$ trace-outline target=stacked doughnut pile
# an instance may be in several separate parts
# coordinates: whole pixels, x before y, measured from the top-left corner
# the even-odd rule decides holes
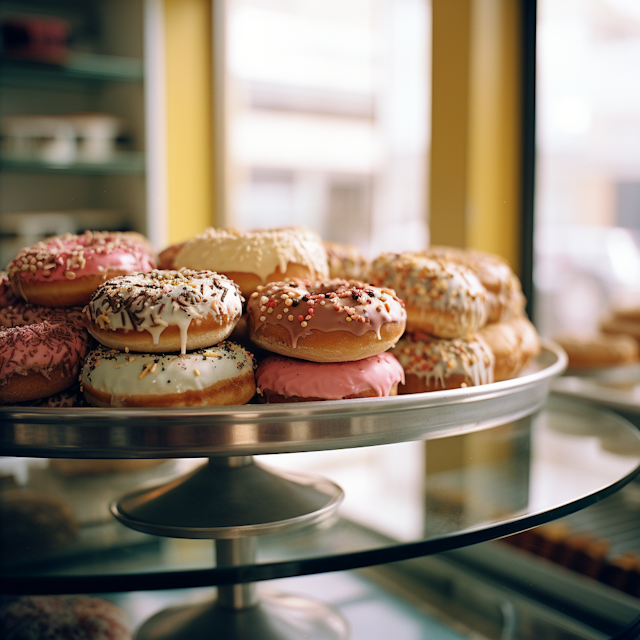
[[[505,261],[493,255],[436,246],[421,252],[381,255],[370,263],[353,247],[324,242],[315,233],[298,227],[245,232],[210,228],[183,243],[167,247],[157,259],[145,238],[138,234],[97,232],[54,237],[19,252],[0,281],[0,403],[15,403],[39,400],[51,407],[50,396],[70,388],[57,406],[74,405],[73,384],[80,378],[84,400],[95,406],[186,406],[243,404],[253,399],[270,402],[342,399],[450,389],[499,381],[516,376],[539,351],[538,335],[524,313],[524,301],[519,281]]]
[[[514,378],[539,351],[539,338],[534,327],[524,314],[524,300],[519,281],[507,263],[497,256],[476,251],[435,246],[418,253],[382,254],[371,263],[370,280],[375,284],[394,288],[405,303],[407,311],[407,331],[392,350],[405,369],[405,381],[400,393],[412,393],[473,386]]]
[[[90,343],[81,311],[96,286],[110,277],[135,270],[148,270],[154,267],[154,254],[142,235],[124,233],[88,232],[81,235],[68,234],[48,239],[20,251],[0,278],[0,403],[15,403],[40,400],[66,391],[76,383],[82,360]],[[63,397],[63,402],[73,404],[73,393]]]
[[[94,406],[172,406],[177,407],[246,404],[255,394],[253,357],[242,347],[227,340],[242,314],[242,298],[236,285],[224,276],[208,270],[185,270],[160,270],[117,277],[106,281],[94,291],[84,311],[89,332],[101,344],[87,355],[82,372],[81,382],[86,399]]]
[[[392,291],[371,286],[359,281],[329,277],[329,263],[325,246],[316,234],[302,229],[278,229],[250,232],[208,229],[194,239],[163,252],[162,257],[170,266],[212,269],[233,279],[247,298],[243,340],[248,340],[262,355],[256,373],[258,399],[269,402],[288,402],[391,395],[404,375],[399,363],[387,352],[404,331],[405,313],[401,302]]]

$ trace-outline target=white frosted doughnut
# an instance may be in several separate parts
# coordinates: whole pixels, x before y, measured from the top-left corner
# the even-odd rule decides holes
[[[227,338],[241,317],[243,300],[235,284],[224,276],[208,271],[169,271],[155,270],[149,273],[141,273],[115,278],[104,283],[93,294],[85,310],[88,321],[88,331],[101,343],[114,349],[158,353],[178,351],[182,353],[215,344]]]
[[[101,347],[90,352],[85,359],[81,381],[86,400],[94,406],[211,406],[244,404],[252,398],[255,392],[255,383],[253,357],[239,345],[225,341],[215,346],[184,354],[129,354]]]

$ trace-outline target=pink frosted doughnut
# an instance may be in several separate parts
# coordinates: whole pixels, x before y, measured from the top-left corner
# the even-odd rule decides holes
[[[0,310],[14,303],[17,299],[17,297],[13,291],[9,280],[6,272],[0,270]]]
[[[94,290],[102,283],[118,275],[151,271],[155,266],[155,256],[145,239],[137,233],[95,232],[88,231],[81,235],[67,234],[46,239],[20,251],[8,267],[8,275],[14,291],[25,300],[35,304],[54,307],[71,306],[81,306],[87,303]]]
[[[256,384],[258,393],[268,402],[294,402],[396,395],[398,383],[404,383],[404,372],[397,358],[386,352],[352,362],[328,363],[311,362],[273,355],[269,356],[259,364],[256,374]]]
[[[9,599],[0,609],[0,636],[17,640],[25,640],[34,638],[45,639],[106,640],[131,640],[130,624],[124,612],[117,606],[103,599],[82,595],[75,596],[25,596]]]
[[[58,393],[72,385],[77,379],[80,363],[85,354],[89,340],[80,309],[54,309],[26,304],[17,304],[0,310],[0,403],[11,403],[31,401]]]

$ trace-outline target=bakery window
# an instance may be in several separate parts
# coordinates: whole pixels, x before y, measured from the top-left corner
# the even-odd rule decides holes
[[[595,331],[613,308],[637,305],[640,301],[640,152],[636,143],[640,129],[640,93],[637,80],[637,71],[640,58],[640,6],[632,0],[594,0],[579,3],[553,0],[540,0],[538,10],[537,185],[536,196],[535,278],[536,324],[544,334],[553,335],[574,331],[589,333]]]
[[[430,13],[427,0],[347,0],[343,2],[302,2],[230,0],[225,5],[226,42],[224,49],[224,77],[225,165],[223,211],[217,210],[217,225],[248,229],[269,226],[302,225],[313,229],[327,240],[351,243],[372,254],[385,250],[420,248],[428,241],[425,211],[429,127]]]

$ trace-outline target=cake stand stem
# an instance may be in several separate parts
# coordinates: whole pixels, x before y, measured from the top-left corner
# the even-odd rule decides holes
[[[163,535],[178,534],[182,537],[212,537],[215,542],[217,567],[251,566],[257,559],[257,534],[285,530],[321,520],[320,515],[336,508],[342,496],[341,490],[335,485],[285,478],[260,471],[255,465],[252,456],[232,456],[225,458],[211,458],[207,467],[186,480],[163,487],[133,493],[112,507],[113,512],[124,524]],[[331,606],[303,597],[288,594],[258,593],[255,583],[219,585],[217,599],[198,604],[185,604],[163,610],[145,622],[136,634],[136,640],[247,640],[347,640],[349,633],[348,625],[342,615]],[[189,505],[194,494],[213,496],[212,510],[204,515],[205,521],[189,529],[171,521],[181,512],[175,505]],[[248,513],[263,518],[262,526],[222,524],[216,511],[230,510],[225,500],[234,495],[231,523],[244,522]],[[256,500],[266,500],[271,518],[264,519],[263,508],[255,512]],[[166,510],[160,501],[168,498],[170,509]],[[151,516],[154,522],[145,522],[145,517]],[[168,522],[163,519],[167,511],[170,515]],[[248,490],[253,498],[247,501]],[[163,521],[155,521],[161,514]],[[234,468],[241,473],[230,473]]]

